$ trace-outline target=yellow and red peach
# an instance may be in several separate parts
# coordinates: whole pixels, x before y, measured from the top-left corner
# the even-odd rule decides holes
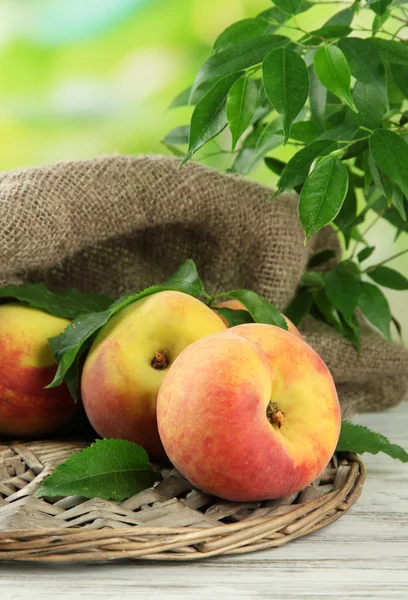
[[[85,362],[81,382],[82,398],[87,417],[94,428],[102,437],[126,439],[142,445],[151,457],[164,459],[165,455],[157,430],[156,407],[157,394],[165,376],[176,358],[188,345],[202,337],[226,330],[224,324],[205,304],[191,296],[177,291],[163,291],[134,302],[113,316],[96,337]]]
[[[56,371],[56,363],[52,355],[47,338],[60,335],[70,321],[53,316],[43,311],[21,303],[12,302],[0,305],[0,435],[28,437],[36,437],[56,430],[66,423],[79,409],[71,397],[65,384],[54,389],[44,389],[52,380]]]
[[[162,385],[158,396],[157,411],[159,433],[168,457],[178,470],[195,486],[209,493],[231,501],[254,501],[285,496],[300,490],[314,480],[326,467],[336,447],[340,430],[340,409],[333,380],[325,364],[312,348],[300,339],[275,326],[259,324],[247,324],[234,327],[222,333],[210,336],[191,345],[177,358]]]
[[[217,304],[215,307],[215,313],[216,311],[216,307],[223,308],[228,308],[234,310],[247,310],[245,306],[239,301],[235,299],[230,299]],[[302,335],[295,325],[292,322],[289,318],[282,314],[287,324],[288,330],[290,333],[301,339],[303,339]],[[222,313],[217,313],[227,327],[228,327],[228,323],[226,319],[220,314]]]

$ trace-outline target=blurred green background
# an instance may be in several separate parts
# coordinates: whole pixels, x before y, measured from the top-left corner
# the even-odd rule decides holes
[[[199,67],[208,56],[217,35],[232,22],[247,17],[252,17],[272,5],[268,0],[0,0],[0,171],[64,160],[83,159],[105,154],[169,153],[160,141],[172,127],[188,123],[192,108],[166,109],[174,96],[192,82]],[[395,244],[393,229],[385,222],[379,222],[368,234],[368,242],[379,246],[370,259],[373,264],[407,247],[408,236],[404,233]],[[335,3],[324,2],[297,18],[304,27],[316,28],[343,6]],[[404,303],[406,293],[384,290],[388,295],[393,311],[402,323],[408,341],[408,316]],[[276,179],[262,166],[249,176],[256,180],[273,185]],[[408,258],[404,256],[389,264],[408,275]],[[271,154],[286,161],[293,151],[286,147]],[[369,27],[375,14],[365,10],[359,22]],[[214,166],[222,166],[221,158],[215,157],[208,162]]]

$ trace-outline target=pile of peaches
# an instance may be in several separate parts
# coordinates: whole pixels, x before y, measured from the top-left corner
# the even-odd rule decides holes
[[[82,407],[95,431],[102,437],[125,439],[140,444],[154,461],[170,460],[189,481],[201,490],[232,501],[262,500],[288,495],[305,487],[323,471],[335,450],[340,430],[340,409],[333,379],[322,359],[303,339],[296,327],[287,319],[288,331],[271,325],[250,323],[229,328],[218,312],[192,296],[176,291],[161,291],[136,301],[114,315],[96,336],[83,364],[81,379],[81,401],[75,404],[65,384],[53,389],[43,389],[53,380],[56,364],[48,344],[48,338],[59,335],[70,322],[20,302],[0,305],[0,436],[33,438],[48,435],[62,428]],[[245,309],[237,300],[218,305],[232,309]]]

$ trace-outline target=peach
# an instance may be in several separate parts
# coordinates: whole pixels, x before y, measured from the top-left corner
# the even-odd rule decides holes
[[[95,430],[103,437],[125,439],[142,445],[151,457],[164,458],[165,454],[157,431],[156,404],[158,391],[170,367],[176,358],[188,345],[202,337],[226,330],[224,324],[204,303],[189,295],[175,291],[162,291],[132,303],[112,317],[97,336],[85,361],[81,382],[82,398],[87,416]]]
[[[216,307],[224,308],[228,308],[234,310],[247,310],[245,306],[239,301],[235,299],[231,299],[217,304]],[[295,325],[290,320],[289,318],[282,314],[286,322],[288,327],[288,331],[292,334],[301,339],[303,339],[302,335]],[[228,323],[226,319],[219,313],[217,313],[227,327],[228,327]]]
[[[78,408],[65,385],[52,389],[44,389],[52,380],[56,371],[56,364],[48,343],[48,338],[59,335],[69,323],[68,320],[56,317],[36,308],[20,303],[14,302],[0,305],[0,435],[28,437],[35,437],[55,431],[67,422],[77,412]]]
[[[285,496],[297,492],[310,483],[324,470],[334,452],[340,432],[340,410],[335,387],[328,368],[312,348],[299,338],[275,326],[254,323],[234,327],[222,333],[210,336],[191,345],[177,358],[162,385],[158,396],[157,411],[159,433],[168,457],[178,470],[195,486],[206,492],[231,501],[257,501]]]

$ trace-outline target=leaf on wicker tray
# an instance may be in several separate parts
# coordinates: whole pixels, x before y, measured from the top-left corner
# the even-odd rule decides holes
[[[401,447],[390,442],[386,437],[379,433],[374,432],[364,426],[353,424],[345,420],[342,423],[341,432],[336,451],[350,451],[358,454],[367,453],[375,454],[382,452],[388,455],[392,458],[400,460],[402,462],[408,462],[408,453]]]
[[[92,312],[105,310],[112,304],[113,298],[103,294],[91,293],[87,293],[72,289],[57,293],[51,292],[44,284],[32,284],[16,285],[10,284],[0,288],[0,302],[4,301],[17,300],[27,303],[31,306],[37,308],[42,309],[54,316],[72,319],[84,314]]]
[[[45,479],[35,496],[44,497],[79,495],[89,498],[98,498],[122,501],[143,490],[152,486],[157,481],[161,479],[161,474],[153,470],[148,461],[148,455],[142,447],[128,441],[113,439],[98,440],[89,447],[79,452],[75,452],[67,461],[57,467],[53,473]]]

